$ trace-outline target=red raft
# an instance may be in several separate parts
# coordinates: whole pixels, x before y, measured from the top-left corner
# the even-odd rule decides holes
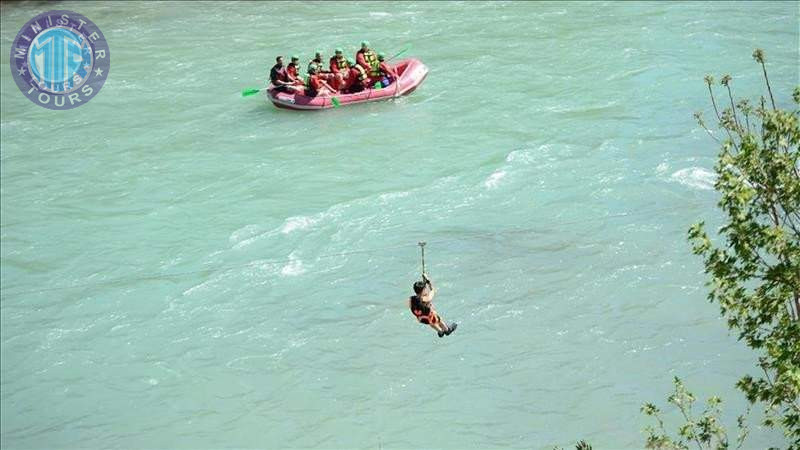
[[[297,110],[320,110],[334,107],[332,98],[336,98],[341,106],[351,104],[378,101],[399,97],[413,92],[422,82],[428,74],[428,68],[420,61],[416,59],[404,59],[393,65],[398,74],[398,79],[388,86],[380,89],[367,89],[357,93],[336,95],[332,97],[326,96],[311,97],[292,93],[280,92],[275,91],[272,85],[266,92],[269,99],[276,107]]]

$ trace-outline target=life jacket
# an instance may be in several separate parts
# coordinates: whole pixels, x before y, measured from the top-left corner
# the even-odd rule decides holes
[[[270,78],[272,82],[277,81],[287,81],[286,76],[285,69],[282,65],[279,69],[277,64],[271,68],[270,73]],[[274,75],[274,80],[273,78]]]
[[[306,82],[306,86],[308,94],[308,96],[316,96],[319,90],[322,86],[322,78],[318,74],[314,74],[309,76]]]
[[[438,317],[434,311],[429,306],[422,302],[420,298],[416,295],[410,297],[410,310],[420,323],[431,324],[438,322]]]
[[[374,77],[380,75],[380,63],[375,52],[370,49],[366,51],[360,51],[363,55],[365,60],[370,67],[369,75]]]
[[[335,66],[340,70],[346,70],[350,67],[345,57],[340,58],[336,58],[336,56],[332,56],[330,60],[330,64],[332,67],[335,63]]]
[[[286,67],[285,72],[286,81],[294,81],[297,79],[298,73],[298,67],[291,63]]]
[[[358,72],[358,76],[357,77],[358,81],[364,81],[368,77],[367,73],[363,67],[358,64],[355,64],[352,68],[356,70]]]

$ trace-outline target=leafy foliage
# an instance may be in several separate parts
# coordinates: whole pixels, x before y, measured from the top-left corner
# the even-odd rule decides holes
[[[732,78],[726,74],[719,82],[725,89],[730,106],[721,111],[714,93],[714,79],[710,75],[705,77],[716,119],[725,136],[721,142],[704,122],[700,113],[694,114],[699,123],[722,147],[715,168],[718,175],[715,188],[721,195],[718,205],[726,217],[726,223],[717,231],[720,244],[714,245],[702,222],[692,225],[688,234],[694,253],[703,257],[706,274],[710,276],[708,300],[717,303],[730,329],[738,333],[738,337],[758,353],[758,374],[746,374],[736,385],[752,404],[762,404],[765,414],[764,426],[781,428],[789,441],[789,449],[800,449],[800,171],[798,146],[800,142],[799,110],[785,111],[776,107],[766,69],[764,52],[758,48],[752,55],[762,68],[771,106],[762,97],[755,108],[746,100],[735,102],[731,91]],[[686,441],[694,441],[702,448],[728,448],[727,440],[719,432],[718,415],[708,408],[698,421],[685,414],[686,424],[681,427],[678,441],[667,437],[655,406],[647,403],[641,411],[659,420],[660,429],[649,428],[648,448],[686,448]],[[683,412],[687,401],[691,407],[694,399],[676,378],[676,392],[669,400]],[[800,88],[795,88],[792,98],[800,104]]]
[[[577,442],[576,446],[576,450],[592,450],[592,446],[590,444],[583,440]],[[553,450],[563,450],[563,448],[561,447],[556,446]]]
[[[706,407],[699,417],[694,416],[693,407],[695,400],[695,396],[685,388],[684,383],[677,377],[674,377],[674,391],[668,398],[668,402],[678,408],[686,422],[678,430],[677,437],[670,437],[665,429],[660,409],[651,403],[645,403],[640,410],[647,416],[655,418],[658,423],[657,427],[649,426],[644,429],[647,434],[646,448],[662,450],[684,450],[695,444],[700,448],[717,449],[729,449],[729,442],[727,433],[720,420],[720,405],[722,401],[717,397],[712,397],[708,399]],[[745,422],[744,416],[740,416],[738,422],[740,431],[736,441],[736,448],[740,448],[749,432]]]

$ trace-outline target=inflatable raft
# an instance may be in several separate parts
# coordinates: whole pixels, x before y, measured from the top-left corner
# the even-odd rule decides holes
[[[428,74],[428,69],[422,62],[416,59],[403,59],[392,65],[398,73],[398,79],[385,88],[377,89],[367,89],[363,91],[351,94],[341,94],[333,96],[322,96],[312,97],[291,93],[274,91],[274,86],[270,85],[266,92],[267,97],[276,107],[297,110],[315,110],[326,109],[334,107],[332,99],[336,98],[341,106],[352,104],[377,101],[400,97],[411,93],[419,86]]]

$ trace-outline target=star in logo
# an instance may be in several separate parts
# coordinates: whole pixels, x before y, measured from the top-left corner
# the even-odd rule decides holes
[[[24,76],[26,73],[25,67],[24,65],[18,69],[18,73],[20,76]]]
[[[101,68],[100,70],[99,66],[94,72],[95,72],[96,76],[102,76],[103,72]]]

